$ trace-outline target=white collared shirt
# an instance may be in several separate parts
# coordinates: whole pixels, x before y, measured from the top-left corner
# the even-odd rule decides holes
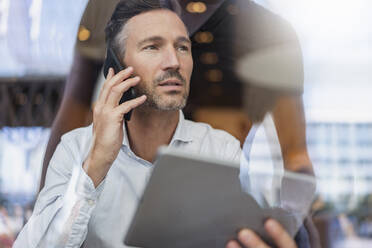
[[[46,183],[37,200],[32,216],[19,235],[13,247],[15,248],[58,247],[73,247],[80,248],[84,241],[84,247],[95,248],[118,247],[125,247],[123,241],[139,199],[144,189],[153,164],[144,160],[134,154],[129,147],[128,139],[125,132],[122,146],[118,155],[106,177],[96,189],[92,181],[82,168],[83,163],[90,148],[92,136],[92,125],[87,127],[76,129],[64,135],[50,162],[46,178]],[[241,152],[239,141],[224,131],[214,129],[207,124],[197,123],[184,119],[183,114],[180,110],[179,122],[169,146],[188,152],[239,163]]]

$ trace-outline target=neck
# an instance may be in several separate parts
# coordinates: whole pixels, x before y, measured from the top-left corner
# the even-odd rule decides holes
[[[143,107],[139,107],[135,109],[134,108],[131,119],[127,124],[127,132],[130,148],[139,157],[150,162],[154,161],[157,151],[160,146],[169,144],[173,136],[179,121],[179,110],[171,111],[162,111]]]

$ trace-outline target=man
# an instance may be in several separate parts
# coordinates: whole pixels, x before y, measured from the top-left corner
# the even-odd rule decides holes
[[[190,92],[189,104],[185,113],[198,121],[207,122],[214,127],[228,131],[243,142],[246,135],[250,128],[252,123],[257,121],[257,112],[266,112],[268,103],[275,102],[272,112],[279,140],[285,168],[292,171],[311,170],[311,162],[306,148],[305,121],[301,95],[302,91],[279,97],[262,95],[262,89],[258,92],[251,86],[247,87],[247,92],[244,97],[246,108],[244,112],[238,111],[242,104],[242,82],[237,79],[233,64],[240,56],[282,44],[288,44],[297,51],[296,56],[292,63],[288,63],[288,56],[283,56],[287,66],[293,70],[288,76],[289,80],[295,78],[299,75],[298,81],[292,82],[286,82],[302,85],[303,81],[302,57],[296,35],[288,23],[281,18],[251,1],[243,0],[219,0],[203,1],[206,5],[206,11],[202,13],[191,13],[186,10],[191,1],[185,0],[178,0],[183,9],[182,18],[187,26],[193,42],[194,73],[191,81],[195,83]],[[90,0],[81,21],[81,30],[89,30],[90,36],[86,39],[77,39],[73,66],[68,78],[60,108],[51,129],[51,134],[45,154],[42,174],[40,182],[40,190],[44,186],[46,171],[53,153],[63,134],[73,129],[87,125],[92,119],[91,107],[93,91],[101,68],[105,50],[103,35],[103,28],[118,0],[101,1],[97,0]],[[222,70],[223,78],[221,82],[209,82],[205,76],[208,71]],[[200,43],[196,41],[199,31],[212,33],[214,38],[212,43]],[[206,54],[215,54],[217,59],[212,63],[202,61]],[[158,1],[166,5],[171,5],[176,1],[168,0]],[[229,111],[223,111],[227,106]]]
[[[174,12],[164,9],[150,1],[126,0],[119,3],[108,26],[106,35],[121,62],[129,67],[115,74],[111,68],[93,111],[93,125],[85,128],[81,128],[64,135],[50,163],[45,186],[39,196],[32,216],[18,237],[14,247],[117,247],[123,247],[123,237],[126,232],[149,173],[159,147],[165,145],[222,159],[240,161],[240,142],[225,132],[213,129],[208,125],[185,120],[180,109],[185,107],[193,65],[191,53],[191,45],[186,28],[181,20]],[[131,87],[135,87],[138,97],[118,105],[120,97]],[[123,122],[124,115],[133,109],[130,122]],[[248,236],[245,229],[239,238],[249,247],[244,238]],[[285,232],[275,221],[270,221],[276,225],[275,231]],[[236,247],[237,242],[228,244]]]

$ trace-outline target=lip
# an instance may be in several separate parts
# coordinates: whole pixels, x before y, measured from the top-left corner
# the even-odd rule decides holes
[[[165,81],[164,81],[158,84],[158,87],[163,90],[169,92],[167,91],[171,91],[175,92],[175,91],[179,92],[183,90],[183,84],[180,80],[174,79],[170,79]]]
[[[162,82],[157,85],[159,86],[163,86],[161,87],[168,86],[183,86],[183,84],[180,80],[176,79],[169,79],[167,80]]]

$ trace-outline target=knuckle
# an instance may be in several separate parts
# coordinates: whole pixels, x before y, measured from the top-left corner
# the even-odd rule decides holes
[[[122,112],[118,114],[117,117],[117,121],[122,121],[124,119],[124,115],[127,114]]]
[[[128,113],[131,108],[127,105],[123,106],[123,113]]]
[[[107,85],[108,87],[112,87],[115,83],[116,81],[116,77],[112,77],[109,81],[108,79]]]
[[[104,88],[109,88],[111,85],[113,81],[113,78],[109,79],[107,79],[104,84]]]
[[[121,93],[122,91],[122,89],[120,87],[116,86],[115,85],[112,89],[112,92],[115,93]]]

